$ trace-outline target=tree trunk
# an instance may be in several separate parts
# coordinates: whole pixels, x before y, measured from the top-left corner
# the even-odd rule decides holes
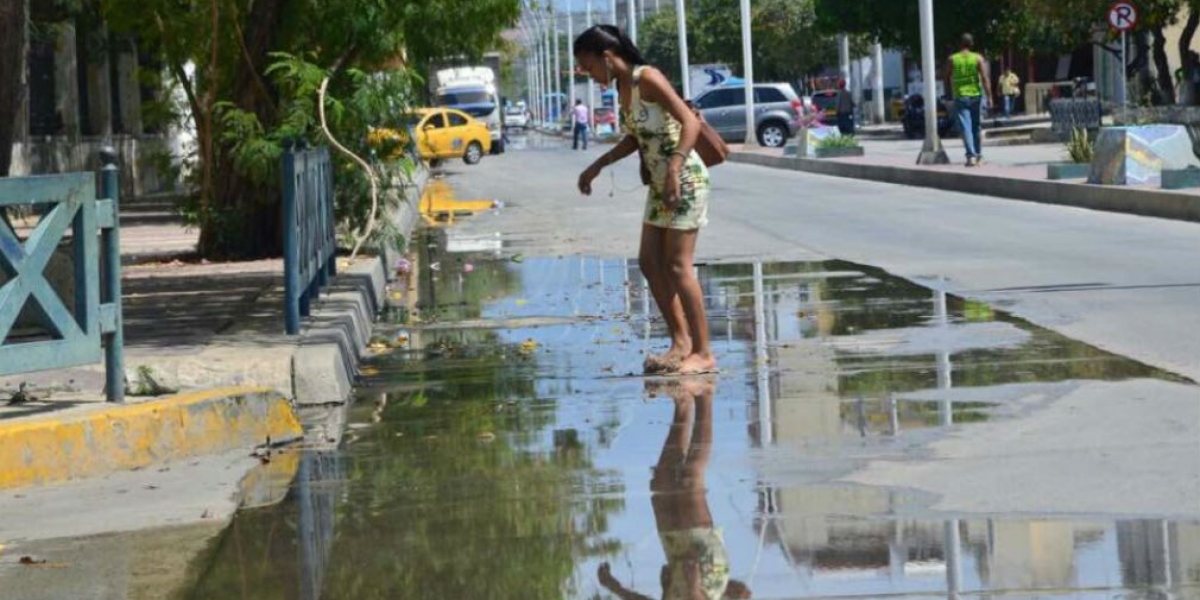
[[[252,259],[280,255],[282,251],[282,226],[280,184],[276,182],[259,183],[238,171],[228,149],[218,143],[214,151],[213,187],[208,219],[202,224],[198,249],[203,257],[227,259]],[[241,109],[253,112],[268,131],[274,127],[278,118],[274,108],[277,97],[263,97],[261,79],[268,64],[268,53],[277,48],[277,40],[288,0],[257,0],[246,16],[242,29],[245,56],[233,65],[228,92],[219,95]],[[214,131],[209,133],[214,141],[219,138]]]
[[[1156,81],[1159,92],[1159,104],[1175,104],[1176,100],[1174,81],[1166,53],[1166,39],[1162,26],[1152,29],[1153,43],[1152,55],[1156,72]]]
[[[2,0],[0,4],[0,177],[8,176],[11,165],[16,124],[25,91],[21,84],[22,72],[25,67],[26,2],[22,0]]]
[[[1125,65],[1128,76],[1136,82],[1136,88],[1131,97],[1133,105],[1140,105],[1148,96],[1151,104],[1159,104],[1156,100],[1157,94],[1157,87],[1151,74],[1150,61],[1151,52],[1150,35],[1147,31],[1138,31],[1132,38],[1131,42],[1134,48],[1134,61]]]
[[[1191,1],[1188,5],[1188,17],[1179,39],[1178,46],[1183,76],[1182,98],[1183,102],[1189,105],[1195,105],[1200,102],[1200,91],[1195,80],[1200,70],[1200,57],[1191,48],[1192,41],[1200,24],[1200,3]]]

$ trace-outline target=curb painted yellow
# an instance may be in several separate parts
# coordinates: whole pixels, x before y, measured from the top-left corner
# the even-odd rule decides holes
[[[270,439],[274,443],[300,439],[303,431],[288,400],[276,392],[263,388],[236,387],[209,390],[131,404],[81,407],[64,414],[51,414],[0,423],[0,490],[99,475],[143,467],[157,463],[244,448],[248,450]]]

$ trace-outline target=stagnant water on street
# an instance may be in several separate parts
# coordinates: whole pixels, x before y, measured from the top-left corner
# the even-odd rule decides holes
[[[210,553],[195,564],[198,582],[186,597],[262,599],[452,599],[609,598],[619,589],[659,599],[668,585],[674,597],[946,597],[953,594],[1050,598],[1161,598],[1200,596],[1200,522],[1150,518],[1118,521],[1089,517],[948,515],[925,509],[936,500],[910,491],[839,483],[839,478],[871,458],[919,453],[947,432],[1020,416],[1088,382],[1158,379],[1192,386],[1178,377],[1080,343],[997,311],[863,266],[844,262],[704,265],[699,268],[722,374],[679,381],[638,377],[645,351],[665,348],[664,331],[632,260],[579,257],[519,259],[490,248],[451,254],[440,231],[421,239],[418,325],[395,325],[396,349],[377,355],[364,369],[357,400],[337,448],[305,451],[288,497],[272,507],[241,511]]]

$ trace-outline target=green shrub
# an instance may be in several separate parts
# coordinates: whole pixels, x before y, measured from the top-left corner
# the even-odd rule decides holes
[[[823,148],[858,148],[860,145],[856,138],[852,136],[836,135],[819,140],[818,147]]]
[[[1075,128],[1072,132],[1070,140],[1066,144],[1067,150],[1072,162],[1082,164],[1091,164],[1094,154],[1094,144],[1090,138],[1086,128]]]

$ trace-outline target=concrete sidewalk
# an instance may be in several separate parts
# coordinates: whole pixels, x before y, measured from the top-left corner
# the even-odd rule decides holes
[[[822,159],[795,158],[783,155],[783,149],[731,145],[730,161],[818,174],[876,181],[1012,199],[1190,221],[1200,221],[1200,189],[1182,190],[1164,190],[1149,186],[1107,186],[1091,185],[1082,180],[1051,181],[1046,178],[1047,163],[1065,161],[1066,150],[1062,144],[1032,144],[1016,146],[983,146],[984,164],[975,168],[965,168],[961,140],[944,140],[944,147],[952,162],[948,165],[915,165],[923,140],[861,140],[866,156],[854,158]]]
[[[183,458],[300,438],[296,406],[342,403],[349,397],[359,359],[367,353],[374,321],[385,302],[387,283],[381,258],[338,259],[338,274],[315,303],[298,336],[284,335],[283,260],[216,263],[200,260],[193,255],[199,232],[184,226],[167,201],[136,199],[122,206],[121,222],[122,280],[127,405],[104,403],[104,364],[0,377],[0,400],[13,400],[0,408],[0,434],[12,465],[0,459],[0,489],[88,477]],[[415,219],[414,211],[407,211],[400,225],[407,232]]]

